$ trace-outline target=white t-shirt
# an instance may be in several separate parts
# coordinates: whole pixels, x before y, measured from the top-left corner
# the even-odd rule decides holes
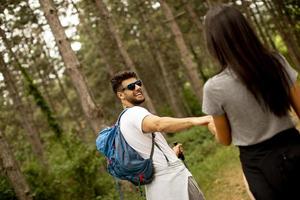
[[[149,111],[144,108],[137,106],[133,106],[135,107],[130,108],[121,116],[120,123],[120,129],[127,143],[141,155],[145,159],[149,158],[150,156],[152,144],[152,137],[151,133],[143,133],[142,128],[142,120],[148,115],[152,115]],[[155,132],[155,141],[159,146],[164,153],[166,155],[170,162],[174,162],[178,160],[177,156],[174,152],[169,146],[167,142],[163,136],[160,132]],[[154,148],[153,161],[154,167],[164,167],[168,166],[167,162],[162,152],[155,146]]]
[[[188,177],[192,176],[188,169],[184,165],[181,160],[178,159],[174,151],[170,148],[162,134],[159,132],[155,132],[155,141],[159,146],[169,160],[169,166],[162,152],[154,145],[153,164],[155,169],[154,180],[149,184],[145,185],[146,196],[147,200],[156,200],[160,199],[169,200],[189,200],[188,187]],[[145,117],[152,114],[147,110],[139,106],[135,106],[130,108],[121,116],[120,123],[120,128],[123,135],[128,144],[139,153],[142,157],[146,159],[150,157],[151,150],[152,144],[152,137],[151,133],[143,133],[142,128],[142,122]]]

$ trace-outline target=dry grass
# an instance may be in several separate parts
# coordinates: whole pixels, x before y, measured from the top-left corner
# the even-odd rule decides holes
[[[246,188],[244,184],[242,171],[238,159],[234,162],[229,163],[225,166],[223,166],[221,170],[217,172],[217,176],[218,178],[214,180],[209,191],[206,196],[207,200],[221,200],[219,199],[226,200],[250,200],[250,199],[247,193]]]

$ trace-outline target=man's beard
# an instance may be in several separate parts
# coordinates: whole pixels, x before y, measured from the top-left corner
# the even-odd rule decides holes
[[[128,100],[130,103],[136,106],[142,104],[145,100],[145,98],[141,99],[132,99]]]

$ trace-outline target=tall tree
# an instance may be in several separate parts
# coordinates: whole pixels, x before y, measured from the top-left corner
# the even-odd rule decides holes
[[[203,68],[204,63],[203,62],[208,55],[206,48],[205,40],[202,22],[194,9],[193,6],[190,1],[184,0],[181,1],[184,3],[184,7],[186,11],[187,12],[191,22],[194,24],[198,32],[197,33],[197,34],[199,38],[199,46],[201,47],[201,51],[199,57],[197,54],[193,45],[193,41],[191,40],[190,39],[189,44],[191,51],[199,66],[199,72],[204,81],[206,81],[208,78],[205,76]]]
[[[96,105],[94,98],[86,83],[86,79],[79,69],[80,63],[75,53],[72,49],[70,43],[60,22],[58,16],[57,11],[52,0],[39,0],[40,3],[45,16],[49,24],[62,57],[67,71],[76,90],[81,103],[82,108],[87,119],[94,131],[98,132],[101,127],[103,127],[104,123],[103,118],[102,120],[103,115],[102,111],[98,105]]]
[[[145,30],[144,32],[145,36],[145,40],[146,40],[150,48],[149,50],[150,50],[159,67],[162,74],[163,81],[165,86],[166,86],[168,99],[170,105],[173,111],[177,117],[182,117],[184,116],[184,112],[182,108],[181,102],[179,101],[178,94],[174,88],[172,77],[168,70],[163,58],[163,55],[156,43],[156,40],[153,32],[152,31],[151,24],[153,27],[153,23],[149,20],[151,20],[147,15],[146,11],[141,7],[143,6],[138,5],[141,18],[145,26]]]
[[[261,25],[260,24],[258,19],[256,18],[258,17],[251,7],[250,8],[251,3],[249,2],[243,1],[242,3],[242,7],[243,6],[245,11],[251,15],[252,16],[248,19],[250,20],[252,19],[254,23],[256,28],[257,28],[259,35],[262,40],[264,44],[264,45],[269,46],[269,44],[266,36],[263,30]]]
[[[256,9],[257,14],[259,18],[260,23],[262,27],[263,28],[266,35],[266,37],[269,43],[274,50],[276,49],[275,43],[274,42],[271,36],[271,32],[270,34],[271,29],[269,25],[270,24],[267,24],[263,15],[261,11],[261,9],[258,5],[258,4],[256,0],[254,0],[254,4]]]
[[[290,55],[294,63],[297,70],[300,71],[300,48],[297,44],[297,43],[294,39],[293,31],[291,31],[290,24],[286,17],[283,13],[282,8],[282,1],[278,0],[274,1],[263,0],[264,3],[272,16],[272,21],[276,28],[286,45]]]
[[[114,66],[113,66],[109,63],[107,59],[101,43],[100,42],[97,37],[94,36],[90,28],[86,28],[85,30],[84,28],[84,32],[91,40],[95,41],[97,48],[97,52],[99,56],[103,62],[106,68],[108,73],[111,77],[117,72]],[[79,18],[80,22],[83,25],[81,26],[87,27],[90,25],[87,19],[79,9],[75,2],[72,0],[70,2],[74,8]]]
[[[26,131],[25,132],[29,142],[30,142],[33,151],[39,161],[43,166],[47,168],[47,162],[44,155],[43,146],[39,136],[38,130],[34,127],[33,123],[33,119],[29,116],[27,115],[28,111],[26,107],[20,98],[18,90],[14,83],[16,83],[5,62],[4,61],[3,57],[0,53],[0,71],[3,75],[6,86],[9,92],[11,97],[12,97],[15,109],[20,115],[18,115],[18,119]]]
[[[14,52],[13,52],[11,44],[7,38],[6,37],[4,30],[0,27],[0,37],[2,38],[4,45],[8,51],[10,57],[13,61],[16,68],[18,70],[22,73],[26,87],[28,93],[32,95],[33,96],[36,103],[41,109],[45,116],[47,117],[48,123],[50,127],[54,132],[55,133],[57,138],[61,137],[62,131],[62,130],[55,117],[54,116],[52,111],[48,105],[45,99],[39,90],[34,83],[32,79],[26,69],[22,66]],[[2,24],[2,22],[0,19],[0,24]]]
[[[103,0],[95,0],[96,4],[97,7],[104,18],[106,24],[118,47],[120,53],[124,61],[127,68],[139,74],[134,63],[126,49],[123,43],[116,27],[111,16],[107,9],[106,5],[104,4]],[[151,99],[146,88],[146,86],[143,91],[146,101],[145,102],[148,108],[154,113],[156,113],[156,110],[154,104],[153,104]]]
[[[29,185],[28,184],[23,174],[22,173],[18,164],[14,157],[14,156],[3,132],[0,129],[0,162],[2,159],[2,164],[6,174],[9,178],[10,182],[13,187],[18,198],[18,199],[23,200],[33,200]]]
[[[182,62],[186,70],[194,92],[196,95],[199,102],[199,103],[202,102],[202,95],[203,81],[200,79],[198,71],[198,67],[196,63],[195,63],[193,59],[194,59],[192,54],[188,48],[184,39],[181,31],[175,19],[171,9],[165,0],[160,0],[161,7],[164,14],[166,18],[172,32],[174,36],[176,44],[180,52]]]

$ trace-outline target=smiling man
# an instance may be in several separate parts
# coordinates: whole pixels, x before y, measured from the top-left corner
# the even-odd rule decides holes
[[[177,156],[180,152],[178,146],[172,150],[167,143],[161,132],[175,132],[184,130],[196,126],[205,126],[212,120],[211,116],[182,118],[160,117],[152,114],[146,109],[140,106],[145,100],[142,88],[142,81],[137,79],[135,72],[126,71],[118,73],[112,78],[111,83],[113,90],[121,102],[124,109],[127,108],[126,112],[121,116],[120,123],[120,130],[127,143],[141,155],[145,159],[149,158],[150,156],[152,144],[152,137],[151,133],[155,133],[155,142],[156,144],[153,155],[154,177],[153,181],[145,186],[147,200],[203,200],[204,197],[197,184],[189,171]]]

